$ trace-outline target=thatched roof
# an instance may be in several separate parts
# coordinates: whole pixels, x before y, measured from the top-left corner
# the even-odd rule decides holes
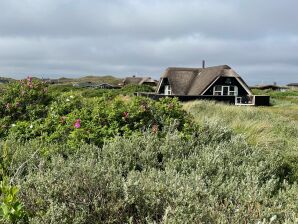
[[[249,87],[246,84],[236,72],[227,65],[218,66],[203,68],[183,68],[171,67],[167,69],[164,73],[161,78],[167,78],[172,88],[172,94],[177,95],[199,95],[203,94],[206,89],[216,80],[220,77],[235,77],[244,87],[250,93]]]
[[[151,77],[138,77],[132,76],[134,77],[127,77],[123,80],[123,84],[125,85],[130,84],[134,84],[141,85],[147,83],[155,83],[155,79],[154,81]]]

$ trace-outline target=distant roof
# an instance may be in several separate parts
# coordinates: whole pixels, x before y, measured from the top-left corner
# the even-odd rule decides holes
[[[136,77],[132,76],[134,77],[126,77],[123,81],[124,84],[136,84],[140,85],[146,83],[155,83],[155,79],[154,81],[151,77]]]
[[[251,86],[251,88],[256,89],[288,89],[288,87],[275,85],[258,85],[256,86]]]
[[[181,68],[173,67],[167,68],[161,78],[168,78],[170,84],[172,88],[172,92],[177,95],[201,95],[212,83],[214,81],[219,77],[235,77],[243,86],[245,88],[250,92],[249,88],[247,85],[236,72],[227,65],[222,65],[218,66],[203,68]]]
[[[100,86],[105,85],[110,86],[114,86],[114,85],[107,83],[102,83],[98,84]]]
[[[287,86],[298,86],[298,83],[289,83],[291,84],[287,84]]]

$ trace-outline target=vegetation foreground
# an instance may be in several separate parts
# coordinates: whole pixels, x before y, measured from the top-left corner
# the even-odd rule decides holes
[[[119,90],[82,90],[64,86],[49,88],[44,84],[29,78],[23,81],[11,84],[6,87],[0,97],[0,156],[0,213],[1,223],[294,223],[298,221],[298,172],[297,123],[295,111],[298,105],[295,91],[291,96],[275,96],[274,100],[275,105],[269,108],[245,108],[200,101],[188,103],[182,105],[174,99],[165,99],[158,101],[132,96],[133,92],[143,87],[129,86]]]

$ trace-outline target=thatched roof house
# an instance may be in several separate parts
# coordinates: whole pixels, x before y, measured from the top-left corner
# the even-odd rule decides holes
[[[156,100],[164,97],[177,98],[181,101],[200,100],[214,100],[237,105],[254,105],[258,106],[261,105],[265,106],[270,105],[270,96],[265,96],[253,95],[250,89],[243,79],[229,66],[225,65],[204,68],[204,61],[202,68],[183,68],[171,67],[167,69],[162,75],[155,93],[146,93],[138,92],[136,95],[149,97]]]
[[[177,98],[181,101],[200,100],[214,100],[237,105],[270,105],[270,96],[261,96],[253,95],[250,89],[243,79],[232,68],[227,65],[223,65],[205,68],[203,60],[203,68],[183,68],[173,67],[167,68],[165,72],[162,75],[155,93],[149,93],[137,92],[136,95],[149,97],[156,100],[164,97]]]
[[[133,84],[138,85],[149,85],[154,86],[158,83],[155,80],[150,77],[139,77],[134,76],[130,77],[126,77],[123,81],[123,85]]]
[[[252,93],[248,86],[240,76],[230,67],[226,65],[217,66],[204,68],[181,68],[171,67],[167,69],[162,76],[159,83],[157,90],[157,94],[174,95],[190,95],[194,96],[203,95],[230,95],[239,96],[252,95]]]

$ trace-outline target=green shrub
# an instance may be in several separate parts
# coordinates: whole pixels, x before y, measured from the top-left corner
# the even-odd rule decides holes
[[[8,132],[9,128],[14,124],[19,121],[33,121],[45,117],[47,113],[47,107],[51,100],[50,96],[47,92],[47,88],[46,84],[38,81],[33,80],[29,76],[26,80],[22,80],[18,82],[13,82],[8,85],[3,93],[0,98],[0,125],[1,123],[0,137],[4,137]]]
[[[16,136],[20,139],[25,140],[36,138],[41,138],[48,142],[56,141],[57,142],[66,142],[73,147],[75,147],[83,142],[94,144],[99,146],[103,144],[104,140],[112,138],[118,135],[123,136],[128,136],[135,132],[140,132],[149,129],[158,134],[165,127],[175,123],[177,130],[191,133],[192,129],[190,123],[190,119],[183,110],[177,99],[165,98],[159,101],[154,101],[147,98],[139,97],[127,97],[119,96],[112,99],[100,97],[85,99],[80,94],[70,93],[65,93],[52,101],[51,105],[49,105],[48,115],[44,118],[37,119],[33,121],[18,121],[9,129],[8,134]],[[79,120],[79,128],[74,124]]]
[[[18,187],[10,185],[7,180],[3,180],[1,181],[0,182],[0,221],[3,223],[8,222],[15,223],[22,220],[25,221],[26,219],[26,215],[23,209],[23,207],[19,200],[18,200],[17,196],[19,189]]]
[[[65,145],[54,149],[57,145],[47,144],[37,141],[26,143],[7,143],[9,147],[17,148],[11,168],[11,173],[29,159],[24,154],[34,155],[15,177],[13,183],[20,186],[20,198],[29,217],[31,223],[46,223],[50,222],[63,223],[147,223],[159,222],[168,223],[242,223],[271,222],[274,218],[278,222],[297,222],[297,208],[296,197],[298,190],[296,183],[290,185],[279,174],[282,164],[278,154],[268,155],[262,150],[250,147],[241,136],[220,137],[208,142],[200,139],[217,130],[214,126],[210,126],[206,124],[203,133],[194,135],[187,139],[177,131],[173,130],[161,137],[148,131],[140,135],[136,133],[129,137],[118,137],[108,142],[101,148],[83,144],[74,151]],[[45,153],[48,147],[50,153]]]
[[[0,110],[0,114],[2,117],[7,116],[11,117],[11,121],[22,120],[32,120],[37,119],[44,116],[47,112],[46,107],[50,102],[50,98],[47,92],[47,88],[46,84],[38,81],[33,80],[29,76],[26,80],[22,80],[18,82],[14,82],[8,85],[1,97],[0,103],[1,105]]]

